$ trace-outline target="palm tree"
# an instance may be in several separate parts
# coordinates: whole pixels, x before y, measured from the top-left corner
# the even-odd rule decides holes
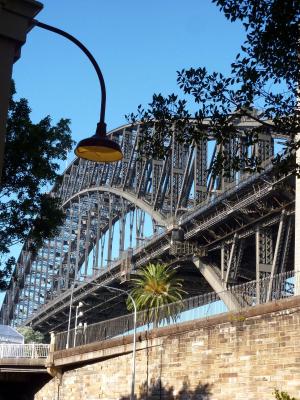
[[[182,296],[186,293],[182,288],[182,279],[176,277],[176,270],[164,264],[156,263],[157,264],[149,263],[146,267],[138,271],[136,277],[131,280],[134,286],[130,293],[136,303],[137,311],[146,311],[142,318],[145,323],[153,322],[156,326],[161,320],[165,319],[169,320],[171,319],[176,320],[177,317],[182,308]],[[127,306],[128,310],[132,310],[133,308],[132,302],[128,301]]]

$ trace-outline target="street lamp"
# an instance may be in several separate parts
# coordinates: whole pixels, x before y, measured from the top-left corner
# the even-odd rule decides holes
[[[136,303],[132,296],[128,292],[123,289],[112,287],[107,285],[103,285],[90,282],[88,284],[96,286],[105,288],[109,290],[113,290],[118,291],[124,294],[126,294],[131,301],[133,305],[134,311],[134,317],[133,340],[132,364],[131,395],[129,400],[134,400],[135,383],[136,363],[136,334],[137,314],[137,310]],[[71,311],[73,298],[74,285],[73,284],[71,293],[69,311],[69,318],[67,336],[67,343],[66,348],[70,347],[69,346],[70,326],[71,315]],[[80,301],[76,309],[75,323],[74,342],[74,348],[76,343],[77,325],[77,320],[81,313],[78,314],[78,309],[83,305]]]
[[[119,144],[109,139],[106,135],[105,110],[106,106],[106,91],[104,79],[102,73],[98,64],[90,52],[77,38],[62,30],[36,20],[33,20],[33,25],[37,26],[41,28],[58,34],[70,40],[80,48],[90,60],[97,74],[99,80],[101,92],[101,97],[100,118],[94,135],[88,138],[81,140],[77,145],[75,152],[77,157],[92,161],[101,162],[115,162],[122,159],[123,155]]]
[[[69,310],[68,325],[67,334],[66,349],[70,348],[69,347],[70,328],[71,320],[72,307],[73,297],[73,293],[75,286],[74,282],[71,289],[70,304]]]
[[[73,347],[77,346],[76,345],[76,341],[77,331],[79,326],[82,327],[82,323],[78,324],[78,318],[82,317],[83,316],[83,312],[78,310],[84,305],[82,304],[84,303],[80,302],[79,303],[76,307],[75,321],[74,332],[74,342]]]

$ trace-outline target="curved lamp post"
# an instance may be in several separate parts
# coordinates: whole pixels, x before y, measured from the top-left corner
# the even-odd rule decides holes
[[[37,26],[41,28],[58,34],[66,38],[78,46],[90,60],[97,74],[99,80],[101,92],[101,97],[100,118],[94,135],[88,138],[81,140],[77,145],[75,152],[76,156],[92,161],[101,162],[115,162],[122,159],[123,155],[119,144],[109,139],[106,135],[105,110],[106,106],[106,90],[103,76],[99,66],[94,58],[87,48],[76,38],[68,33],[62,30],[36,20],[33,20],[33,25]]]

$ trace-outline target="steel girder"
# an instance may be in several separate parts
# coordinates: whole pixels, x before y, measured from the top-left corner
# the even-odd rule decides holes
[[[238,193],[231,189],[223,199],[216,199],[208,205],[204,205],[190,215],[190,219],[185,216],[181,221],[181,225],[185,232],[185,237],[197,243],[198,247],[207,252],[206,262],[213,267],[220,284],[225,288],[233,283],[241,283],[255,278],[255,259],[253,249],[257,224],[263,229],[273,228],[275,240],[281,216],[282,209],[286,210],[286,218],[293,223],[293,204],[283,194],[280,198],[282,206],[278,208],[274,196],[279,196],[277,187],[278,183],[275,178],[272,184],[265,188],[266,180],[270,181],[270,170],[268,174],[264,174],[244,182],[244,186],[239,188]],[[188,262],[192,263],[195,254],[186,254],[181,257],[170,256],[172,226],[167,230],[155,236],[139,247],[133,250],[131,263],[136,269],[155,259],[181,266],[182,272],[187,279],[191,272]],[[66,291],[31,316],[26,322],[42,330],[47,328],[47,322],[51,321],[51,327],[57,326],[56,321],[59,315],[66,311],[69,307],[70,291]],[[74,290],[74,301],[84,301],[90,305],[89,294],[100,289],[93,286],[93,282],[115,284],[120,283],[122,260],[120,259],[111,264],[110,269],[104,269],[99,275],[92,279],[92,283]],[[221,248],[225,244],[231,248],[235,240],[237,250],[242,245],[246,250],[232,262],[230,274],[225,266],[224,276],[229,276],[227,283],[222,277],[218,256],[221,252]],[[278,253],[278,260],[285,258],[285,264],[291,266],[290,257],[292,252],[291,247],[291,242],[285,239],[285,243],[289,243],[288,247]],[[245,215],[245,199],[253,217],[251,221],[247,218],[243,220],[241,216]],[[266,205],[264,214],[260,212],[262,200]],[[214,290],[214,285],[209,281],[210,286],[204,290],[208,291]],[[253,194],[253,184],[257,185],[256,190]],[[198,275],[199,285],[204,285]],[[128,287],[128,282],[124,282],[123,288]],[[119,307],[119,311],[125,312],[126,309]],[[286,177],[286,188],[290,178]],[[63,327],[62,320],[58,325]],[[249,260],[249,244],[251,257]],[[283,265],[281,260],[278,265]],[[89,286],[89,291],[84,289]],[[257,204],[261,205],[256,209]],[[279,271],[274,269],[274,273]]]
[[[68,290],[75,280],[95,279],[99,277],[115,281],[119,275],[122,262],[126,261],[125,236],[126,214],[130,215],[130,249],[133,245],[132,240],[134,225],[132,216],[135,212],[135,232],[137,248],[133,249],[130,262],[136,269],[154,258],[174,262],[168,254],[170,246],[170,233],[174,224],[184,227],[186,240],[195,239],[212,253],[216,247],[227,249],[228,256],[223,264],[223,278],[226,284],[238,276],[244,249],[239,235],[243,235],[249,222],[253,232],[253,220],[259,219],[258,202],[272,195],[274,182],[271,167],[267,167],[266,173],[248,178],[245,174],[237,177],[233,172],[228,179],[207,176],[208,154],[208,141],[214,139],[210,138],[190,147],[173,142],[170,155],[163,160],[139,158],[137,149],[140,135],[140,124],[133,126],[125,126],[110,132],[111,136],[122,145],[124,156],[122,162],[111,164],[94,163],[75,159],[63,174],[62,182],[54,187],[51,194],[60,198],[66,214],[66,220],[58,236],[51,240],[47,240],[35,257],[29,251],[29,243],[24,244],[18,263],[1,311],[3,322],[17,324],[35,321],[35,317],[50,309],[55,313],[56,305],[68,298]],[[263,136],[252,149],[263,161],[273,154],[273,140],[271,136]],[[241,132],[240,138],[228,142],[227,151],[231,154],[242,150],[244,133],[254,123],[243,119],[236,122]],[[144,241],[145,213],[152,216],[154,239]],[[119,221],[119,260],[111,260],[116,221]],[[214,157],[222,148],[215,146]],[[270,179],[271,185],[266,184],[262,177]],[[286,244],[284,252],[288,253]]]

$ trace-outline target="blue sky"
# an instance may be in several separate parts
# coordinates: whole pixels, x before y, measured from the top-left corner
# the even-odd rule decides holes
[[[126,122],[124,115],[136,110],[139,104],[148,105],[154,92],[166,94],[179,91],[176,85],[176,71],[183,68],[205,66],[210,70],[229,72],[230,66],[243,41],[244,34],[240,24],[230,23],[210,0],[155,0],[149,1],[125,0],[88,0],[84,2],[77,0],[44,0],[44,10],[36,17],[41,21],[68,31],[84,43],[93,54],[101,68],[107,85],[107,121],[108,129],[116,128]],[[33,111],[32,118],[36,121],[49,113],[55,122],[61,117],[69,117],[72,121],[72,133],[75,140],[94,134],[95,127],[98,120],[99,100],[99,89],[96,75],[84,54],[73,44],[62,37],[36,27],[28,36],[27,42],[22,49],[22,58],[15,64],[13,76],[16,82],[18,96],[28,98]]]
[[[230,23],[210,0],[154,0],[150,1],[124,0],[44,0],[44,10],[36,17],[41,21],[67,31],[83,42],[97,60],[103,73],[107,89],[107,102],[106,121],[109,129],[114,129],[126,122],[124,115],[136,111],[138,104],[147,105],[151,100],[153,93],[179,93],[176,83],[176,71],[185,68],[205,66],[211,71],[216,70],[227,74],[230,70],[230,65],[239,50],[244,38],[244,33],[239,23]],[[23,48],[21,58],[14,66],[13,75],[16,85],[18,97],[27,98],[32,109],[32,120],[36,122],[48,114],[52,116],[54,123],[63,117],[72,119],[72,135],[75,141],[93,135],[99,118],[100,96],[98,81],[92,66],[87,58],[75,45],[64,38],[36,27],[31,31]],[[18,245],[12,253],[18,257]],[[73,160],[73,154],[70,154],[69,160]]]

